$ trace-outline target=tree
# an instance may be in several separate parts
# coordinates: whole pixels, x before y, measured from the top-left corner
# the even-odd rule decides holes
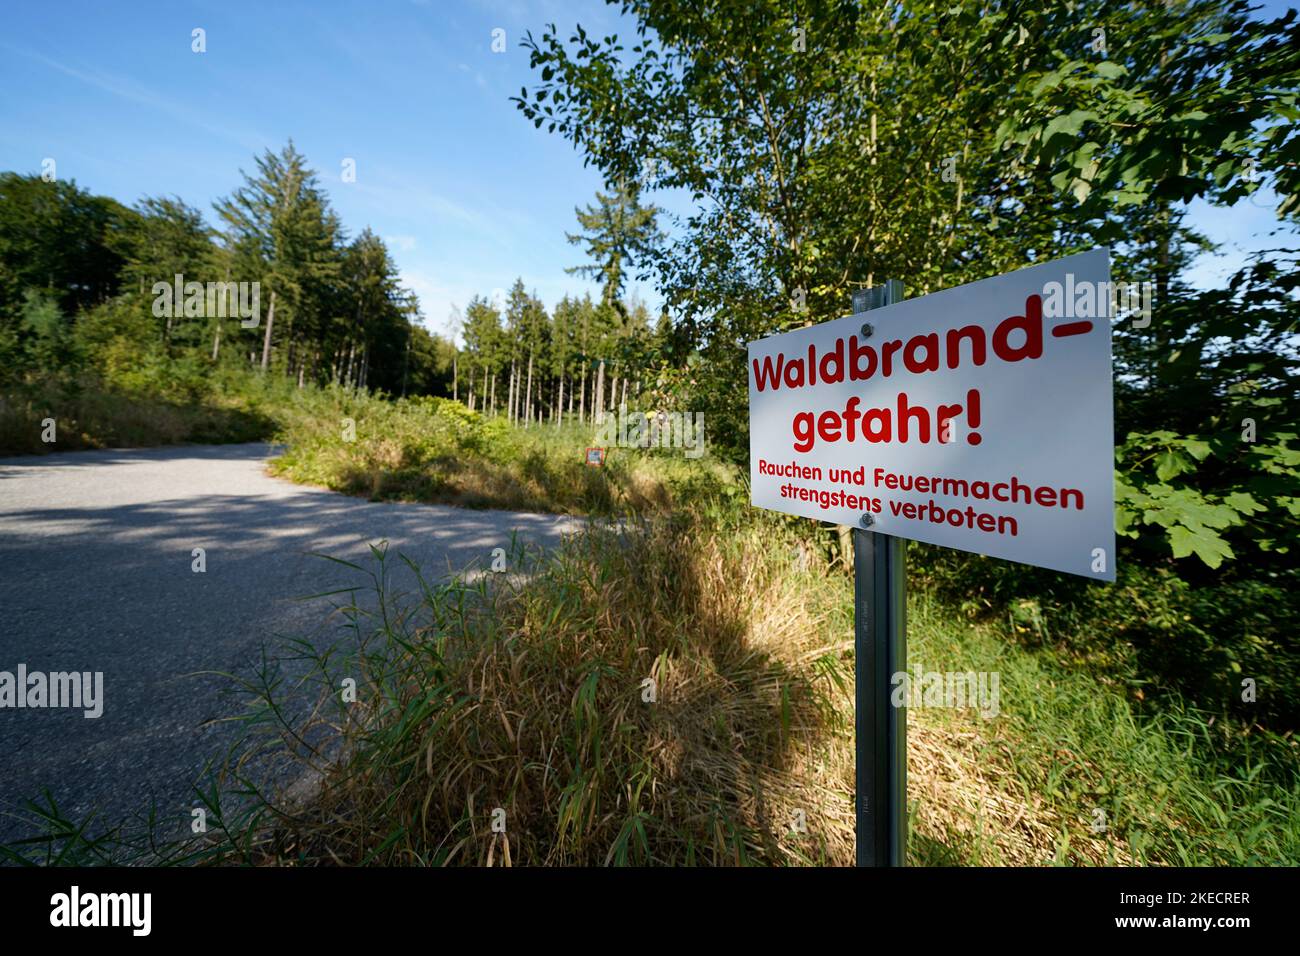
[[[526,428],[533,422],[535,412],[540,416],[541,371],[547,365],[551,338],[549,320],[543,303],[533,295],[528,294],[521,279],[517,279],[510,290],[506,310],[506,333],[510,343],[509,352],[512,367],[510,397],[510,420],[517,422],[522,420]]]
[[[126,258],[121,271],[126,291],[153,300],[153,284],[163,281],[170,286],[178,274],[186,281],[204,282],[216,278],[214,249],[211,232],[198,209],[188,205],[178,197],[145,198],[138,206],[139,215],[125,231],[124,249]],[[183,316],[180,303],[174,302],[166,315],[159,318],[159,337],[166,347],[171,347],[174,332]],[[185,339],[187,345],[206,340],[206,330],[194,323],[188,323]]]
[[[404,294],[400,288],[396,268],[383,241],[367,228],[348,246],[342,258],[340,289],[348,304],[337,326],[339,338],[331,349],[334,376],[349,386],[365,387],[372,382],[372,366],[377,365],[384,370],[381,387],[392,388],[405,351],[407,326],[402,316]],[[393,326],[400,326],[400,334],[395,336],[392,331]]]
[[[410,394],[448,396],[452,394],[453,365],[456,349],[454,343],[443,336],[432,333],[422,325],[414,324],[411,329],[409,377],[408,389]]]
[[[628,48],[615,36],[596,41],[579,26],[566,42],[554,27],[528,42],[541,81],[515,102],[527,117],[572,139],[610,182],[639,180],[647,188],[685,189],[697,203],[696,211],[674,218],[673,241],[653,261],[668,306],[707,365],[698,397],[739,453],[745,443],[743,343],[764,334],[842,313],[850,288],[900,274],[916,292],[1031,261],[1030,250],[1049,247],[1055,228],[1046,211],[1056,195],[1044,178],[1014,175],[991,146],[1002,105],[995,91],[970,83],[972,75],[988,76],[991,86],[1013,86],[1020,67],[1000,49],[1007,14],[987,17],[971,3],[956,17],[919,2],[864,10],[840,2],[732,3],[705,6],[683,2],[629,2],[623,6],[637,21],[637,38]]]
[[[282,334],[285,373],[300,374],[305,363],[318,360],[320,355],[294,347],[320,332],[329,297],[341,269],[341,226],[314,174],[291,142],[278,154],[268,151],[256,160],[257,174],[243,173],[245,184],[215,207],[230,231],[229,243],[240,261],[259,268],[266,306],[261,366],[266,371],[270,363],[278,311]]]
[[[1295,187],[1296,33],[1293,16],[1269,25],[1251,22],[1238,2],[1224,9],[1207,1],[1142,5],[1100,0],[1038,8],[909,0],[867,7],[832,0],[696,3],[673,0],[627,0],[622,9],[636,20],[636,38],[592,37],[579,25],[566,40],[553,25],[526,40],[539,80],[514,101],[528,119],[571,140],[607,179],[688,191],[697,209],[674,219],[673,242],[655,261],[659,283],[681,335],[704,364],[696,397],[738,457],[745,451],[744,343],[765,334],[842,314],[851,288],[902,277],[911,295],[926,293],[1115,240],[1128,218],[1124,203],[1167,225],[1165,241],[1135,266],[1154,273],[1169,263],[1168,246],[1185,240],[1170,204],[1197,195],[1226,202],[1239,195],[1243,150],[1270,153],[1255,166],[1272,172],[1284,197]],[[1108,29],[1109,47],[1094,44],[1098,25]]]
[[[584,246],[589,263],[567,269],[569,273],[599,279],[602,285],[602,303],[621,309],[621,298],[628,269],[649,260],[656,250],[660,235],[655,223],[657,208],[640,206],[635,193],[621,181],[612,193],[596,192],[597,205],[574,210],[582,231],[577,234],[566,234],[569,243]]]
[[[1300,27],[1295,9],[1272,21],[1255,21],[1245,0],[1187,0],[1174,4],[1131,5],[1110,0],[1092,0],[1072,12],[1046,11],[1039,17],[1092,25],[1090,30],[1051,47],[1049,56],[1037,58],[1020,76],[998,135],[1004,146],[1021,153],[1025,160],[1047,168],[1055,185],[1079,201],[1082,214],[1097,223],[1098,241],[1123,240],[1122,224],[1113,215],[1128,206],[1155,201],[1185,203],[1197,197],[1228,205],[1270,183],[1280,198],[1279,215],[1300,214],[1300,133],[1296,125],[1300,76]]]
[[[500,314],[485,297],[475,296],[466,307],[462,334],[464,338],[466,352],[472,358],[463,368],[469,383],[467,403],[473,410],[476,396],[479,404],[486,408],[489,402],[493,383],[501,368],[504,342]]]
[[[94,196],[69,181],[44,182],[40,177],[7,172],[0,174],[0,361],[7,377],[21,372],[35,353],[27,351],[22,343],[37,328],[23,317],[41,316],[36,324],[61,341],[66,337],[66,327],[80,312],[117,294],[123,262],[123,233],[131,228],[138,214],[109,198]],[[51,304],[57,312],[60,329],[46,328]],[[40,349],[46,358],[69,353]],[[29,293],[40,293],[35,301]]]

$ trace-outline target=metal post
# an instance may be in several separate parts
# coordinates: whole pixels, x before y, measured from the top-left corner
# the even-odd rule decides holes
[[[856,770],[856,853],[858,866],[903,866],[905,858],[907,825],[906,778],[906,708],[891,706],[892,676],[906,671],[906,584],[904,539],[866,530],[875,519],[865,514],[853,532],[855,583]],[[900,280],[890,280],[883,286],[853,293],[854,315],[902,300],[903,286]]]

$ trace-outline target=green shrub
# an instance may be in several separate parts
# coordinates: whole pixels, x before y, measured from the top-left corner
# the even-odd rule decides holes
[[[1300,616],[1300,573],[1275,571],[1259,579],[1224,576],[1212,583],[1190,583],[1171,562],[1153,567],[1129,560],[1121,546],[1115,584],[1107,585],[1068,575],[915,543],[909,550],[909,566],[920,586],[932,587],[971,618],[1005,617],[1025,644],[1051,644],[1067,651],[1072,658],[1127,682],[1139,699],[1154,691],[1177,691],[1202,709],[1285,728],[1300,726],[1300,640],[1293,624]],[[1254,681],[1255,701],[1244,700],[1247,679]]]

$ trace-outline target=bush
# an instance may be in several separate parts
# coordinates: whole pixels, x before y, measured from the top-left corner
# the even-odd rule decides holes
[[[89,448],[149,447],[182,443],[219,443],[256,441],[270,436],[274,422],[262,411],[238,401],[193,402],[105,389],[99,379],[84,378],[65,381],[42,381],[13,386],[0,396],[0,454],[40,454]],[[55,442],[43,441],[46,420],[55,421]],[[177,385],[182,392],[195,385]]]
[[[1106,585],[1072,576],[927,545],[912,544],[908,560],[914,576],[973,618],[1006,617],[1017,635],[1028,644],[1051,644],[1066,650],[1071,658],[1128,683],[1139,700],[1152,691],[1178,691],[1200,708],[1286,729],[1300,726],[1300,642],[1293,623],[1300,617],[1300,573],[1275,572],[1262,579],[1222,577],[1217,583],[1191,584],[1169,563],[1153,567],[1128,560],[1121,547],[1116,584]],[[1254,680],[1256,700],[1243,700],[1246,679]]]

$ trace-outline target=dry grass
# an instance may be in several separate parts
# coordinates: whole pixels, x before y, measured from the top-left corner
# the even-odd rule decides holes
[[[377,550],[374,567],[354,567],[360,589],[369,575],[376,600],[348,602],[340,611],[352,624],[350,641],[322,655],[305,641],[267,661],[248,687],[246,744],[205,788],[211,831],[203,844],[167,848],[168,861],[281,865],[852,865],[854,856],[852,595],[850,578],[824,557],[806,525],[703,501],[697,512],[633,525],[594,524],[549,559],[514,553],[507,574],[476,573],[402,597],[389,584],[394,556]],[[972,709],[909,709],[910,864],[917,865],[1058,865],[1293,862],[1298,805],[1293,772],[1271,779],[1270,764],[1219,765],[1203,754],[1204,719],[1188,711],[1140,719],[1123,697],[1088,675],[1063,668],[1048,654],[1017,647],[996,627],[968,622],[921,593],[909,601],[909,656],[928,671],[999,671],[1002,712],[987,721]],[[59,859],[96,862],[157,861],[155,841],[83,843],[78,824],[43,810]],[[265,762],[289,755],[299,764],[298,787],[232,804]],[[289,677],[281,665],[298,653],[312,674]],[[339,691],[347,677],[356,681],[356,703],[344,703]],[[1096,810],[1106,813],[1107,830],[1093,833]]]
[[[772,545],[753,536],[727,547],[724,538],[661,523],[622,534],[592,527],[527,584],[432,591],[423,608],[434,621],[394,620],[380,650],[360,653],[364,709],[343,710],[338,719],[351,755],[330,771],[307,818],[281,819],[271,855],[277,861],[584,865],[613,863],[716,864],[796,862],[847,863],[852,859],[851,753],[842,723],[842,655],[834,655],[834,674],[809,665],[826,657],[817,645],[826,623],[799,596],[800,584],[754,556]],[[491,829],[495,809],[504,810],[505,833]]]
[[[319,715],[348,741],[346,758],[317,762],[322,784],[308,805],[264,806],[256,843],[241,852],[261,864],[525,865],[852,865],[854,859],[851,610],[848,579],[814,559],[789,525],[771,520],[723,530],[704,522],[663,520],[622,532],[593,526],[528,575],[488,575],[477,588],[462,584],[427,591],[418,608],[391,607],[349,664],[323,663],[321,677],[330,694]],[[1056,861],[1066,832],[1070,863],[1125,862],[1122,849],[1027,790],[995,723],[958,711],[920,710],[909,715],[909,781],[913,817],[910,862],[1042,865]],[[361,704],[338,706],[336,689],[345,675],[358,675]]]
[[[1060,806],[1025,788],[1009,756],[1012,741],[998,738],[990,725],[972,713],[923,710],[909,713],[909,802],[911,806],[911,864],[932,864],[1040,866],[1066,862],[1089,865],[1126,865],[1134,862],[1122,843],[1084,829],[1076,820],[1063,818]],[[1060,858],[1063,834],[1069,834],[1067,859]]]

